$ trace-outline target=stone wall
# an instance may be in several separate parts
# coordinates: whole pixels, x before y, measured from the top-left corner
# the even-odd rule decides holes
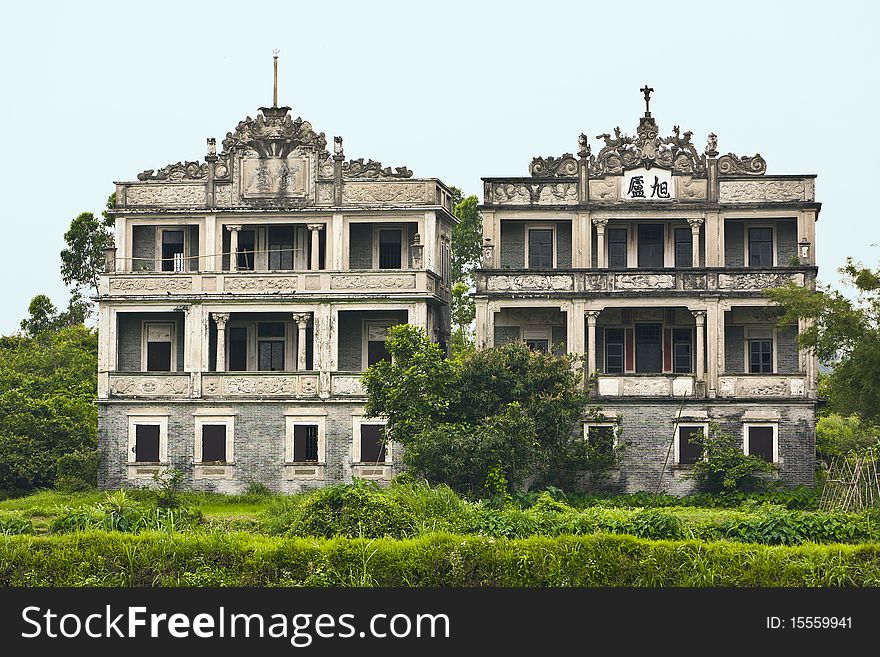
[[[130,268],[133,271],[155,271],[156,246],[156,226],[142,226],[136,225],[132,227],[132,260]]]
[[[725,220],[725,262],[726,266],[740,267],[744,265],[744,227],[742,221]]]
[[[520,269],[524,268],[525,229],[524,224],[519,222],[503,221],[501,224],[501,248],[500,265],[502,269]]]
[[[176,360],[177,364],[177,371],[184,371],[184,348],[185,342],[184,319],[181,313],[118,313],[117,343],[117,370],[125,372],[142,372],[142,330],[144,321],[169,322],[174,322],[176,326],[177,344]]]
[[[370,223],[351,223],[349,226],[350,240],[349,245],[349,269],[372,269],[373,265],[373,246],[372,242],[373,234],[373,225]]]

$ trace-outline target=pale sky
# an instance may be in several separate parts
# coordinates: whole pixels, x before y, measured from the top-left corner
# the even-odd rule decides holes
[[[873,2],[641,2],[344,2],[50,2],[4,0],[0,52],[0,114],[6,147],[0,162],[0,219],[5,230],[0,268],[0,334],[15,331],[33,295],[45,292],[62,308],[69,298],[59,272],[63,235],[71,219],[84,210],[99,212],[117,180],[134,180],[138,171],[205,156],[205,137],[221,139],[238,121],[271,103],[272,49],[280,48],[280,101],[329,137],[343,135],[347,157],[373,158],[388,166],[408,165],[417,176],[434,177],[481,196],[480,176],[525,176],[531,157],[577,151],[577,135],[611,132],[615,126],[632,135],[644,106],[639,90],[646,82],[655,89],[651,109],[664,137],[678,124],[702,150],[707,132],[717,133],[720,152],[764,156],[770,174],[818,174],[817,198],[823,205],[816,237],[821,281],[834,282],[847,255],[876,267],[880,258],[880,220],[876,203],[877,138],[874,132],[880,99],[876,27],[880,12]]]

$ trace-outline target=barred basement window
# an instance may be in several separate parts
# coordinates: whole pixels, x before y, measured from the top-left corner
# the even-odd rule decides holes
[[[134,448],[135,458],[135,462],[144,463],[158,463],[160,460],[159,452],[160,434],[160,425],[142,425],[140,424],[135,426],[135,444]]]
[[[201,462],[205,463],[220,462],[227,462],[227,457],[226,451],[227,439],[226,432],[227,428],[226,425],[220,425],[206,424],[202,426],[202,455]]]
[[[298,463],[313,462],[318,462],[318,426],[298,424],[294,426],[293,449],[293,461]]]
[[[705,430],[703,426],[689,426],[679,425],[676,443],[678,456],[677,463],[682,464],[694,464],[701,458],[702,454],[703,439]]]

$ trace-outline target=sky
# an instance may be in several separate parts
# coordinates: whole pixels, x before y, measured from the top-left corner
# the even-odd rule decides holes
[[[3,0],[4,33],[0,43],[0,114],[6,153],[0,160],[0,222],[5,232],[0,268],[0,335],[16,330],[33,295],[45,293],[63,308],[69,298],[58,269],[68,223],[82,211],[100,212],[116,181],[134,180],[138,172],[204,156],[206,137],[222,139],[240,120],[272,102],[272,49],[280,49],[279,101],[329,137],[343,135],[346,157],[379,159],[386,166],[408,165],[418,177],[436,177],[471,194],[482,195],[481,176],[525,176],[532,157],[575,152],[581,131],[592,137],[617,127],[633,135],[644,106],[640,87],[654,87],[650,109],[664,137],[677,125],[691,132],[700,151],[709,132],[717,133],[719,152],[764,156],[770,174],[818,174],[816,194],[823,206],[816,233],[820,281],[834,284],[848,255],[874,268],[880,259],[880,220],[875,202],[877,137],[874,132],[880,97],[876,35],[880,3],[839,0],[832,2],[597,2],[296,2],[53,2]]]

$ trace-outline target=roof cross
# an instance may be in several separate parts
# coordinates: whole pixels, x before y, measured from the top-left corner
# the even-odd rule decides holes
[[[649,109],[650,98],[650,94],[654,91],[654,89],[646,85],[640,89],[644,94],[646,105],[645,116],[650,117],[651,115]]]

